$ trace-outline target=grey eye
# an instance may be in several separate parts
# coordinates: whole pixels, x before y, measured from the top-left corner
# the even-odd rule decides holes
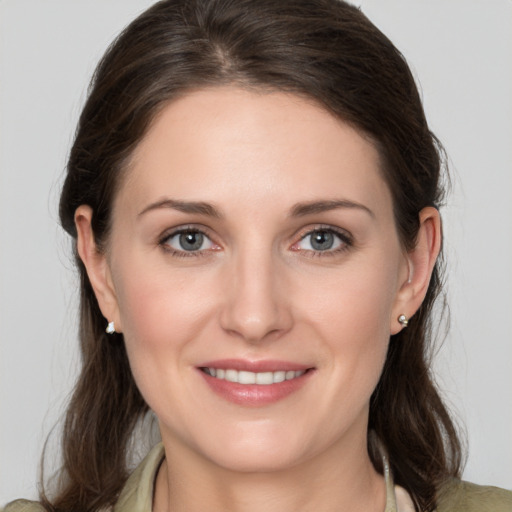
[[[324,252],[333,252],[347,245],[349,243],[342,236],[331,230],[325,229],[318,229],[310,232],[303,237],[295,246],[296,249],[315,252],[319,253]]]
[[[186,251],[195,251],[200,249],[203,243],[204,237],[203,233],[195,232],[190,232],[186,233],[179,234],[179,244],[182,249]]]
[[[170,236],[165,243],[177,251],[191,252],[211,249],[213,245],[210,239],[202,233],[198,231],[183,231]]]
[[[326,231],[315,231],[309,235],[310,239],[310,243],[313,250],[322,251],[328,250],[332,248],[334,244],[335,239],[333,233]]]

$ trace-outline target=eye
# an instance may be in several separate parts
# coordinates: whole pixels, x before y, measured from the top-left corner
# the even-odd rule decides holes
[[[184,253],[185,252],[192,253],[213,249],[217,247],[210,239],[208,236],[199,230],[195,229],[186,229],[177,231],[166,236],[161,242],[163,246],[176,252]]]
[[[297,243],[292,246],[292,250],[300,250],[320,253],[324,252],[329,253],[338,252],[348,248],[352,244],[349,236],[335,231],[334,229],[317,229],[307,232]]]

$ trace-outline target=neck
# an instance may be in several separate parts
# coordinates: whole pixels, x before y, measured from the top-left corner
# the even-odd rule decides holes
[[[343,455],[333,459],[332,453],[339,452],[336,448],[289,468],[268,472],[238,472],[216,466],[211,461],[197,460],[197,455],[166,449],[166,453],[171,454],[164,462],[158,474],[155,487],[154,512],[183,512],[193,510],[223,510],[233,512],[296,512],[318,510],[325,512],[338,512],[342,510],[373,512],[382,512],[385,507],[386,496],[384,478],[375,471],[368,455],[365,438],[356,443],[349,444]]]

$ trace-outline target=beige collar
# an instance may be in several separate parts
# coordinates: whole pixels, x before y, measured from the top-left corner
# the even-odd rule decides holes
[[[383,453],[381,448],[383,466],[384,470],[384,475],[386,486],[386,503],[385,512],[415,512],[414,505],[410,496],[406,490],[399,486],[394,484],[392,473],[390,468],[387,454]]]

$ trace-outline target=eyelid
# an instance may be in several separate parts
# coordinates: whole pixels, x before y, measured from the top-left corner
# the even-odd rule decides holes
[[[321,231],[326,231],[331,232],[339,236],[348,241],[353,242],[353,237],[350,232],[343,228],[327,224],[314,224],[305,227],[298,230],[295,236],[302,240],[304,238],[308,235],[314,232]]]
[[[349,249],[354,245],[353,236],[345,229],[330,225],[320,224],[302,228],[297,234],[298,240],[292,244],[291,249],[298,252],[310,253],[316,256],[331,256]],[[321,251],[310,250],[297,248],[296,246],[308,236],[312,235],[313,233],[321,231],[332,233],[340,239],[343,245],[336,249]]]
[[[210,237],[208,230],[204,227],[199,225],[191,224],[187,224],[185,225],[181,225],[170,228],[165,229],[158,237],[159,242],[162,242],[173,236],[177,234],[189,232],[197,232],[209,237]]]
[[[158,245],[165,251],[173,255],[189,257],[206,255],[208,252],[220,250],[220,245],[216,242],[211,234],[209,229],[203,226],[192,224],[188,224],[166,229],[158,238]],[[206,237],[213,244],[212,248],[193,251],[180,250],[172,247],[166,243],[169,239],[181,234],[188,233],[190,232],[199,233]]]
[[[312,256],[332,256],[349,249],[354,245],[353,237],[350,232],[342,228],[335,226],[323,224],[318,224],[309,226],[299,229],[293,237],[297,240],[291,245],[290,249],[297,252],[308,253]],[[167,229],[158,237],[158,244],[164,250],[172,255],[190,257],[197,256],[205,256],[214,251],[223,249],[215,240],[211,233],[210,229],[204,226],[195,224],[187,224]],[[214,247],[195,251],[189,251],[177,249],[172,247],[166,243],[170,238],[188,232],[196,232],[201,234],[210,240]],[[304,238],[320,231],[332,233],[341,240],[342,246],[338,248],[321,251],[319,250],[303,249],[296,247]]]

